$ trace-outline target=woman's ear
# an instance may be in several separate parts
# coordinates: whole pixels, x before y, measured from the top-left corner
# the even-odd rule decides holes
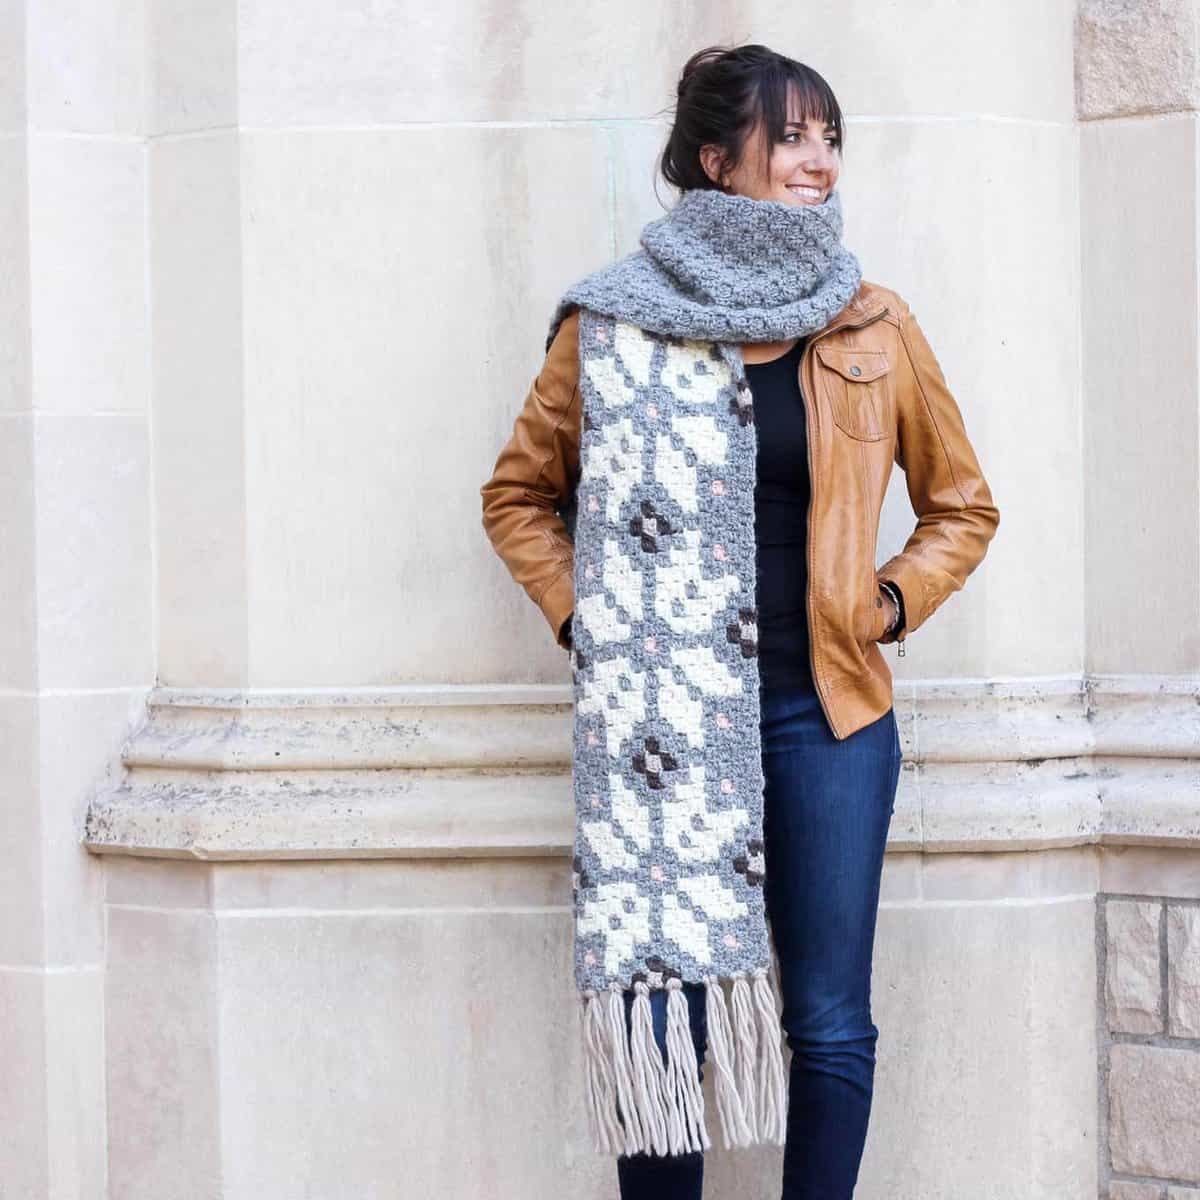
[[[705,144],[698,152],[701,165],[707,177],[716,185],[723,186],[721,174],[724,163],[724,150],[717,144]]]

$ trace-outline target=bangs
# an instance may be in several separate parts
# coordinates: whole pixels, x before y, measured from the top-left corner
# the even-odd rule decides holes
[[[821,121],[835,134],[839,152],[844,144],[843,117],[837,100],[828,84],[820,75],[803,64],[790,59],[781,58],[765,67],[760,77],[748,123],[752,125],[761,119],[764,159],[769,165],[771,148],[784,137],[788,121],[796,115],[789,112],[789,99],[794,95],[798,103],[798,120]]]

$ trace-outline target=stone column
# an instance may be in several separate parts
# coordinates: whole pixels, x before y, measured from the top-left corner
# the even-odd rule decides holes
[[[0,1191],[8,1196],[102,1199],[106,1195],[104,1029],[104,864],[78,845],[88,799],[116,771],[119,748],[153,681],[150,380],[142,30],[138,6],[113,1],[82,4],[6,3],[0,10],[0,809]]]
[[[1101,950],[1101,1177],[1112,1197],[1195,1197],[1200,1190],[1200,1028],[1194,999],[1200,986],[1200,874],[1194,849],[1196,798],[1200,793],[1195,726],[1186,709],[1164,703],[1200,671],[1200,315],[1197,304],[1197,188],[1198,10],[1193,0],[1139,6],[1107,0],[1085,0],[1079,11],[1076,86],[1081,142],[1086,531],[1085,603],[1089,670],[1098,687],[1107,679],[1140,679],[1159,695],[1157,717],[1137,740],[1143,767],[1139,780],[1128,771],[1129,759],[1110,759],[1109,771],[1126,775],[1118,803],[1142,828],[1141,845],[1109,848],[1102,854],[1098,928]]]

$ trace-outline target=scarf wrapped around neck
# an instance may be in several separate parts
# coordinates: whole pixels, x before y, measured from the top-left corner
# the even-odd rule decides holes
[[[620,318],[653,333],[740,343],[791,339],[822,329],[856,293],[863,277],[857,257],[842,245],[843,217],[840,193],[835,188],[820,205],[785,203],[707,189],[686,190],[667,214],[646,224],[640,236],[641,249],[585,277],[563,295],[552,318],[546,348],[574,305]]]
[[[575,981],[581,999],[586,1103],[596,1150],[607,1154],[682,1154],[711,1146],[683,983],[703,984],[713,1091],[726,1148],[785,1140],[787,1095],[772,955],[765,904],[754,514],[757,424],[738,343],[793,338],[822,329],[856,293],[862,278],[858,260],[841,246],[841,206],[835,191],[820,205],[794,205],[696,189],[642,231],[641,250],[588,276],[566,292],[553,315],[547,347],[565,316],[578,305],[581,412],[580,477],[572,503],[574,610],[572,619]],[[655,1044],[650,995],[666,989],[666,1055]]]

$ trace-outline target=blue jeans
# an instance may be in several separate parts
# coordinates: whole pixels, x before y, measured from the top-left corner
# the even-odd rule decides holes
[[[839,742],[828,728],[815,688],[809,685],[760,692],[762,757],[764,777],[765,904],[779,963],[783,1029],[791,1052],[788,1116],[782,1187],[782,1200],[852,1200],[866,1137],[873,1092],[877,1028],[872,1019],[870,1000],[871,966],[883,860],[902,758],[894,710]],[[704,1155],[697,1152],[678,1156],[637,1155],[617,1157],[621,1200],[701,1200]],[[685,985],[698,1060],[703,1061],[707,1043],[703,984]],[[655,1035],[665,1055],[665,989],[651,990]],[[627,1017],[631,1011],[632,993],[626,993]]]

